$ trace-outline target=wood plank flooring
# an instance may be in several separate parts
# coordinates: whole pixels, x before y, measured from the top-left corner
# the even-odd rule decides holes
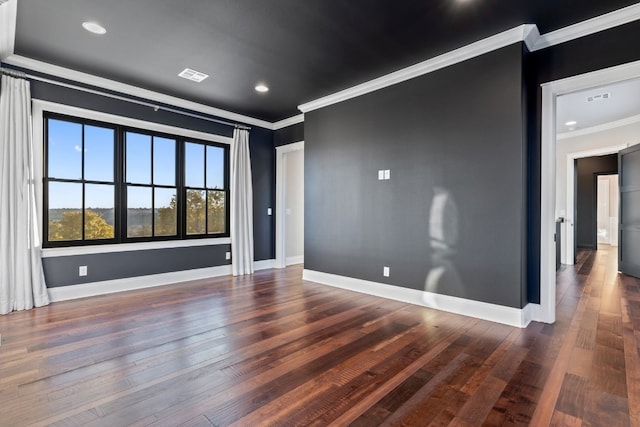
[[[552,325],[534,323],[524,330],[301,281],[301,267],[257,272],[253,277],[212,279],[53,304],[44,308],[0,316],[0,426],[198,426],[389,425],[422,426],[529,425],[640,426],[640,280],[617,274],[615,248],[579,253],[579,262],[558,272],[558,321]]]

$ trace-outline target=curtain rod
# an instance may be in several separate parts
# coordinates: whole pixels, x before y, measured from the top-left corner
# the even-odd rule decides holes
[[[216,123],[234,127],[240,129],[249,130],[252,128],[242,124],[221,120],[198,114],[169,107],[159,105],[102,91],[66,83],[38,76],[27,74],[21,71],[0,67],[0,74],[4,74],[15,78],[19,78],[35,80],[55,85],[111,98],[152,108],[156,111],[162,110],[191,117]]]

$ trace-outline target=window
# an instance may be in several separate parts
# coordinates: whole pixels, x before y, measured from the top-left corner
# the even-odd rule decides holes
[[[45,197],[48,201],[47,206],[47,242],[96,241],[107,241],[112,242],[115,238],[115,197],[116,193],[114,153],[116,148],[114,127],[49,118],[46,123],[47,137],[45,172],[47,179],[45,187]]]
[[[177,143],[176,139],[157,136],[130,131],[126,131],[125,135],[126,159],[126,199],[127,213],[126,217],[127,229],[127,238],[162,236],[177,236],[178,232],[177,221],[177,202],[176,153]]]
[[[226,230],[226,197],[223,169],[219,166],[224,165],[225,152],[221,147],[209,146],[200,143],[185,142],[185,155],[186,173],[185,177],[186,199],[186,234],[217,234]]]
[[[45,245],[49,247],[93,244],[228,236],[228,163],[229,151],[227,145],[159,133],[54,114],[48,112],[45,116],[45,189],[44,193],[45,219]]]

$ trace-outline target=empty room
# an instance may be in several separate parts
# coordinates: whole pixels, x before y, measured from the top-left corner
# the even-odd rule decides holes
[[[438,0],[417,2],[323,0],[223,1],[111,0],[0,0],[0,426],[150,426],[427,425],[640,426],[640,83],[640,3],[629,1]]]

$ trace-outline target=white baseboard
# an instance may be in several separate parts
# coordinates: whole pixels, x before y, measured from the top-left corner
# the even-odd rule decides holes
[[[50,301],[54,302],[107,294],[126,291],[166,285],[193,280],[197,280],[228,275],[232,275],[232,270],[231,265],[220,266],[150,275],[105,281],[86,283],[82,284],[50,288],[48,290]],[[254,271],[273,268],[273,264],[274,260],[264,260],[254,262]]]
[[[537,316],[536,304],[529,304],[522,309],[476,301],[418,290],[331,274],[305,269],[303,273],[303,280],[311,281],[344,289],[418,305],[504,324],[521,328],[525,328],[532,320],[536,320]]]
[[[268,260],[254,261],[254,271],[269,269],[275,268],[274,267],[274,261],[276,260],[270,259]]]
[[[303,264],[304,262],[304,255],[299,255],[301,256],[297,256],[287,257],[286,260],[286,264],[287,266],[297,264]]]

